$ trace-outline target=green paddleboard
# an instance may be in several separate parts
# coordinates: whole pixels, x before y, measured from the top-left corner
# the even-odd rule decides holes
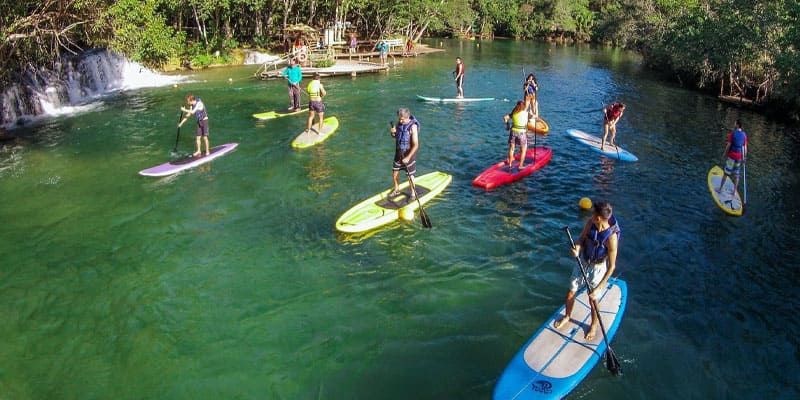
[[[307,112],[309,108],[302,108],[301,110],[295,111],[290,112],[282,113],[275,111],[264,112],[264,113],[253,114],[253,117],[260,120],[266,120],[283,117],[297,114]]]

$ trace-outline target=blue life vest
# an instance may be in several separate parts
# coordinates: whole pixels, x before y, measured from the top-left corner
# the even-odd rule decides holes
[[[396,149],[404,153],[411,148],[411,127],[416,124],[419,133],[420,128],[420,124],[418,120],[412,115],[408,124],[398,124],[396,127]]]
[[[194,115],[198,122],[203,120],[207,118],[207,113],[204,104],[200,98],[198,98],[197,97],[195,106],[193,106],[194,111]],[[203,105],[203,109],[196,109],[198,104]]]
[[[597,227],[592,223],[590,230],[583,242],[582,247],[582,258],[590,264],[595,264],[604,261],[608,255],[608,251],[606,244],[612,234],[617,234],[619,239],[622,230],[613,214],[609,220],[610,227],[602,232],[598,232]]]
[[[745,132],[738,128],[737,127],[732,134],[731,138],[731,142],[729,152],[738,153],[743,153],[743,148],[745,144],[746,136]]]

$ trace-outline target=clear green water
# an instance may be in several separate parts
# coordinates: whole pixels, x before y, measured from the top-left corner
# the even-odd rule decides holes
[[[328,114],[340,118],[340,130],[321,145],[300,152],[289,144],[305,125],[302,116],[257,123],[250,114],[286,107],[285,83],[251,80],[255,66],[198,72],[181,86],[125,92],[103,98],[98,110],[15,130],[24,140],[0,151],[0,399],[488,399],[497,379],[518,348],[561,305],[572,263],[561,226],[577,228],[589,216],[576,208],[579,197],[608,198],[625,229],[618,266],[630,287],[629,308],[613,345],[627,374],[616,380],[600,365],[573,393],[572,398],[725,399],[796,398],[800,396],[798,338],[798,157],[800,150],[797,129],[660,82],[629,53],[508,41],[480,42],[443,41],[448,52],[407,60],[386,74],[326,79]],[[357,202],[389,187],[393,143],[385,129],[399,106],[408,106],[422,123],[419,173],[442,169],[455,177],[448,189],[427,208],[435,229],[426,230],[416,223],[397,223],[359,240],[337,235],[333,227],[338,216]],[[544,142],[555,150],[552,163],[526,180],[489,193],[470,187],[471,179],[506,152],[501,117],[514,103],[501,101],[460,105],[418,104],[414,95],[453,96],[452,68],[458,54],[466,60],[466,96],[516,99],[524,72],[536,71],[542,88],[540,110],[553,129]],[[210,112],[212,143],[240,142],[238,150],[208,165],[166,179],[141,178],[136,171],[167,161],[174,143],[176,112],[186,91],[202,96]],[[741,117],[752,142],[747,174],[749,210],[743,218],[728,218],[713,204],[705,184],[707,170],[720,159],[726,127]],[[567,128],[598,131],[601,114],[584,112],[618,99],[629,105],[619,127],[619,142],[641,159],[637,164],[607,161],[564,135]],[[182,131],[180,148],[188,153],[193,148],[192,121]]]

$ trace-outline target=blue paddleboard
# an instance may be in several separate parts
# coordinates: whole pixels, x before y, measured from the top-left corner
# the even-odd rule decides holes
[[[638,158],[633,154],[618,146],[614,146],[607,143],[602,151],[600,148],[602,138],[591,135],[576,129],[568,129],[567,134],[574,139],[588,146],[593,150],[604,155],[609,158],[632,162],[638,161]]]
[[[493,396],[494,400],[553,399],[561,399],[574,389],[603,357],[606,347],[599,327],[594,338],[589,341],[583,339],[591,321],[587,292],[584,290],[576,295],[575,305],[569,322],[557,330],[553,326],[554,322],[564,314],[564,305],[539,329],[517,353],[507,366],[495,387]],[[627,285],[623,280],[611,278],[598,299],[601,317],[606,328],[609,342],[612,340],[619,327],[625,309],[627,297]]]

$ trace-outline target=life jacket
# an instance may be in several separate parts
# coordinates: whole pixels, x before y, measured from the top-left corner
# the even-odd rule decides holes
[[[608,255],[608,251],[606,244],[612,234],[618,234],[618,240],[622,230],[613,214],[609,220],[609,228],[601,232],[598,232],[597,228],[593,222],[587,235],[582,244],[582,258],[590,264],[595,264],[604,261]]]
[[[512,131],[518,133],[524,133],[527,131],[528,115],[528,111],[523,110],[512,114]]]
[[[537,85],[535,81],[531,82],[526,81],[524,84],[524,91],[526,95],[535,95],[537,91]]]
[[[729,153],[733,153],[742,154],[744,146],[746,143],[746,135],[744,131],[738,128],[732,132],[731,137],[730,144]]]
[[[318,80],[311,80],[307,86],[306,90],[311,100],[317,101],[321,101],[320,91],[321,93],[321,82]]]
[[[196,98],[196,102],[194,106],[192,107],[194,112],[195,117],[198,122],[204,120],[208,118],[207,112],[205,107],[204,104],[200,98]],[[198,105],[202,105],[202,108],[198,109]]]
[[[418,120],[412,115],[410,118],[409,123],[405,124],[398,124],[396,127],[396,149],[404,153],[411,148],[411,127],[416,124],[419,133],[420,128],[420,124]]]

